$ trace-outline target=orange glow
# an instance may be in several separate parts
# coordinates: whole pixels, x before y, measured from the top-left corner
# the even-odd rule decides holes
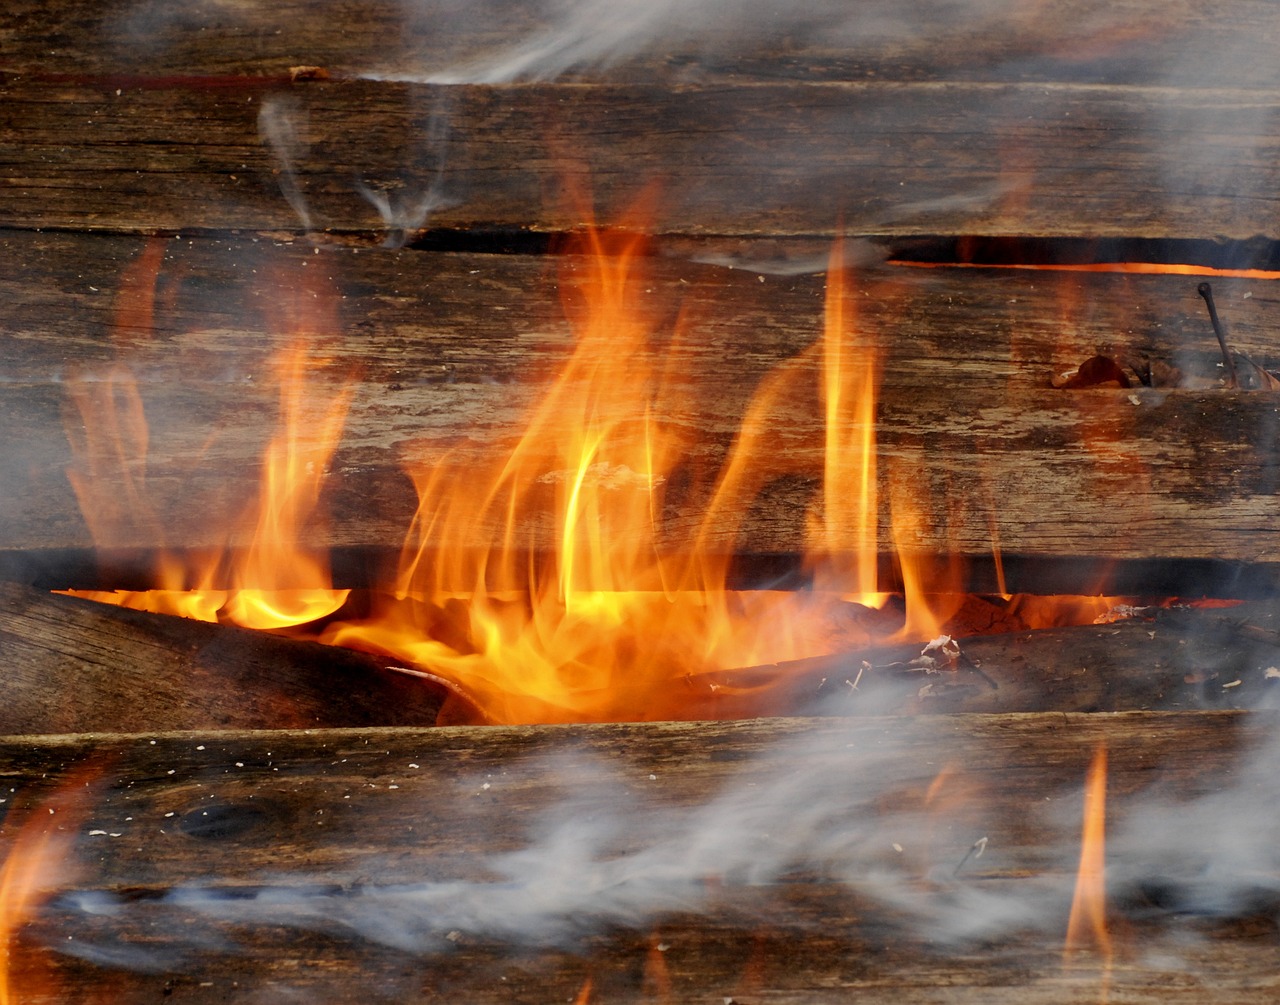
[[[727,559],[700,545],[680,556],[664,554],[658,535],[665,488],[679,455],[680,433],[669,418],[686,408],[652,360],[663,357],[678,366],[681,332],[659,357],[645,307],[642,242],[635,232],[589,231],[583,239],[586,258],[567,257],[560,281],[576,337],[576,349],[510,455],[486,472],[475,460],[442,453],[411,468],[421,501],[403,555],[396,587],[369,619],[331,625],[321,638],[329,643],[380,652],[455,682],[489,721],[520,722],[666,718],[715,714],[714,703],[730,693],[700,681],[722,668],[778,662],[831,651],[823,616],[840,598],[764,591],[734,593],[724,590]],[[734,526],[757,442],[749,418],[703,522],[704,531]],[[555,527],[551,556],[532,559],[543,520]]]
[[[574,1005],[590,1005],[592,998],[592,993],[593,983],[592,978],[588,976],[574,1000]]]
[[[656,934],[651,937],[643,971],[642,987],[646,998],[651,1001],[670,1002],[672,989],[670,975],[665,956],[668,948]]]
[[[903,260],[891,260],[887,264],[903,267],[918,268],[955,268],[1020,270],[1066,272],[1156,275],[1179,275],[1268,280],[1280,279],[1280,271],[1248,269],[1227,269],[1195,265],[1133,262],[1038,264],[1016,263],[934,262],[919,262]]]
[[[895,491],[893,499],[891,533],[901,572],[906,613],[905,622],[895,638],[901,641],[927,640],[945,633],[949,623],[956,615],[966,598],[962,590],[963,568],[958,555],[939,560],[926,548],[921,547],[920,540],[932,526],[921,505],[921,498],[928,492],[913,480],[895,477]],[[914,477],[914,467],[899,465],[894,474],[909,470]]]
[[[1105,819],[1107,756],[1105,748],[1100,745],[1091,763],[1086,778],[1084,798],[1084,816],[1081,853],[1077,880],[1069,918],[1065,945],[1068,951],[1091,947],[1109,964],[1112,956],[1112,943],[1106,920],[1105,863]]]

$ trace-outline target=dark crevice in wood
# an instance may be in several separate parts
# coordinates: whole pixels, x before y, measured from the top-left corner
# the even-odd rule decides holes
[[[1160,558],[1120,560],[1097,556],[1049,556],[1006,553],[1001,559],[1006,592],[1046,595],[1106,595],[1157,599],[1166,597],[1240,599],[1269,599],[1280,595],[1280,565],[1212,559]],[[16,582],[44,589],[109,589],[138,590],[155,588],[156,551],[144,549],[121,549],[100,555],[88,547],[0,551],[0,582]],[[735,589],[806,589],[811,583],[802,555],[786,553],[735,554],[729,566],[728,587]],[[338,546],[328,553],[335,587],[367,590],[390,581],[401,549],[390,546]],[[997,563],[992,557],[966,558],[965,585],[973,594],[1001,593]],[[901,570],[892,555],[879,556],[879,585],[888,593],[902,590]],[[181,555],[181,549],[171,549],[169,555]]]
[[[1125,262],[1197,266],[1218,269],[1243,270],[1280,270],[1280,243],[1260,237],[1250,240],[1207,240],[1164,238],[1118,237],[1083,238],[1079,237],[979,236],[933,236],[897,241],[891,251],[891,258],[896,261],[933,264],[1052,265],[1077,265]]]

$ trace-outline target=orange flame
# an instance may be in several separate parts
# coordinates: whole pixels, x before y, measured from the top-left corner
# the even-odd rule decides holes
[[[372,619],[329,626],[324,641],[381,652],[426,668],[457,683],[492,721],[532,721],[671,717],[687,714],[691,695],[713,696],[699,678],[713,670],[824,652],[816,619],[808,632],[795,628],[802,615],[800,599],[778,593],[730,594],[723,588],[726,562],[700,547],[684,557],[665,556],[658,544],[664,486],[678,458],[679,435],[665,421],[682,403],[662,401],[672,385],[651,365],[655,337],[643,306],[642,242],[635,234],[591,231],[585,236],[587,260],[567,259],[562,282],[577,337],[576,349],[550,392],[534,412],[518,445],[501,465],[486,474],[465,458],[439,456],[413,470],[421,499],[394,593]],[[735,495],[736,460],[729,464],[706,523],[728,519],[725,500]],[[555,528],[552,557],[537,559],[539,521]],[[472,494],[457,491],[465,483],[478,486]]]
[[[1112,956],[1112,943],[1106,920],[1105,865],[1105,819],[1107,756],[1105,746],[1099,746],[1087,772],[1084,800],[1084,817],[1080,863],[1067,929],[1066,950],[1092,947],[1097,951],[1108,965]]]
[[[886,264],[903,267],[920,268],[954,268],[987,269],[1140,275],[1179,275],[1266,280],[1280,279],[1280,271],[1253,269],[1238,269],[1174,263],[1118,262],[1041,264],[1023,263],[934,262],[920,262],[905,260],[892,260]]]
[[[26,813],[11,840],[0,871],[0,1005],[9,1005],[31,997],[33,992],[57,998],[56,989],[49,987],[52,979],[46,967],[24,967],[22,993],[14,986],[17,968],[16,957],[20,934],[43,902],[68,881],[68,870],[74,836],[84,805],[86,792],[92,773],[84,769],[73,769],[57,791]],[[34,980],[40,987],[31,987]]]
[[[855,323],[853,301],[847,293],[842,241],[837,240],[830,255],[824,312],[822,397],[825,437],[822,515],[810,521],[809,555],[816,563],[815,588],[843,590],[859,603],[878,605],[884,598],[878,591],[878,508],[875,425],[879,353],[860,338]]]
[[[272,371],[280,390],[280,430],[267,446],[250,547],[238,554],[214,551],[200,568],[191,569],[185,560],[162,550],[157,571],[161,588],[150,591],[64,591],[75,595],[132,608],[214,622],[223,619],[250,628],[274,629],[307,623],[337,611],[351,591],[332,589],[327,560],[301,547],[301,532],[314,522],[326,468],[339,441],[351,395],[349,386],[329,387],[315,379],[333,366],[309,347],[314,338],[307,329],[323,327],[322,311],[332,303],[323,291],[282,283],[280,288],[294,291],[295,300],[282,303],[298,343],[273,361]],[[143,404],[127,367],[115,365],[103,392],[90,394],[91,385],[75,381],[68,392],[84,427],[68,426],[76,463],[68,473],[96,541],[114,541],[121,526],[147,528],[149,540],[163,540],[159,521],[146,500],[140,472],[145,468],[147,429]],[[155,272],[148,287],[139,288],[137,271],[120,309],[116,331],[152,321]],[[124,472],[124,498],[114,503],[102,489],[106,472]],[[136,265],[159,269],[159,258],[145,254]]]
[[[671,1001],[672,983],[665,955],[669,947],[660,940],[656,932],[650,939],[643,970],[642,986],[646,1000],[664,1003]]]

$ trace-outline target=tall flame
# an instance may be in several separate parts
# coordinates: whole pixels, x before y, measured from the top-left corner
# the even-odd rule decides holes
[[[678,460],[679,434],[669,419],[685,404],[671,399],[673,383],[652,365],[656,334],[645,317],[642,240],[633,233],[591,230],[584,236],[586,258],[567,257],[562,282],[577,347],[552,389],[534,411],[517,446],[494,471],[477,471],[474,461],[447,455],[430,458],[412,470],[421,498],[394,595],[385,600],[373,619],[330,626],[323,637],[334,644],[376,649],[456,681],[491,719],[507,721],[670,717],[685,713],[691,691],[712,694],[698,679],[719,668],[790,659],[823,651],[820,632],[794,630],[801,603],[778,592],[735,596],[724,589],[726,562],[700,546],[685,556],[667,557],[660,548],[659,526],[664,486]],[[538,554],[538,515],[550,508],[555,545],[549,556]],[[678,362],[680,332],[665,357]],[[725,519],[725,513],[713,504],[707,521]],[[736,468],[730,463],[724,481],[732,481]]]
[[[878,590],[878,502],[875,429],[879,355],[874,347],[859,337],[853,301],[848,292],[842,241],[837,240],[830,255],[824,312],[822,400],[825,436],[822,514],[811,521],[809,554],[819,558],[815,574],[815,587],[847,591],[858,603],[877,604],[883,599]]]
[[[134,608],[213,622],[222,619],[250,628],[275,629],[312,622],[339,609],[351,591],[332,589],[327,559],[302,547],[301,534],[315,522],[325,471],[340,439],[351,392],[349,386],[320,380],[334,364],[313,350],[314,332],[332,323],[332,295],[322,288],[283,282],[277,309],[297,342],[272,360],[271,373],[280,390],[280,424],[265,453],[257,506],[246,515],[254,529],[248,549],[216,551],[194,569],[185,557],[162,550],[158,569],[159,589],[150,591],[75,591],[77,595]],[[143,486],[148,434],[144,406],[128,367],[118,362],[110,367],[106,381],[73,380],[68,390],[76,421],[67,423],[76,462],[67,473],[97,542],[114,540],[126,526],[140,529],[150,541],[164,541],[161,523],[149,505]],[[116,322],[116,334],[151,324],[160,258],[148,249],[130,271],[131,279]],[[121,483],[126,491],[117,500],[109,489]]]
[[[1105,747],[1100,745],[1090,765],[1085,782],[1083,829],[1079,870],[1068,923],[1066,945],[1068,950],[1086,947],[1094,947],[1106,962],[1111,960],[1112,946],[1106,920],[1105,865],[1105,819],[1107,756]]]

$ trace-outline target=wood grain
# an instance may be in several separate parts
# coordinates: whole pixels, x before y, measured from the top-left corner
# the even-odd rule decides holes
[[[559,298],[583,264],[537,257],[447,254],[186,238],[164,241],[157,274],[140,285],[133,271],[147,244],[124,236],[3,234],[6,351],[0,405],[8,435],[0,448],[0,538],[6,550],[86,547],[92,542],[65,474],[74,463],[97,471],[106,512],[142,480],[157,521],[122,515],[103,530],[106,545],[140,548],[244,545],[262,452],[280,407],[267,362],[302,329],[334,365],[319,370],[309,395],[317,402],[354,387],[346,429],[324,482],[329,523],[308,526],[303,543],[396,548],[409,525],[416,498],[403,468],[454,452],[482,469],[511,447],[532,407],[567,360],[574,338]],[[1120,558],[1171,557],[1270,562],[1280,556],[1274,449],[1280,406],[1272,392],[1156,389],[1053,391],[1048,378],[1103,350],[1214,370],[1216,349],[1192,277],[1087,275],[971,270],[871,269],[852,274],[861,338],[884,354],[879,415],[881,552],[893,552],[888,529],[893,506],[913,505],[923,516],[909,542],[931,551],[989,556],[995,538],[1007,554]],[[822,435],[813,344],[821,328],[822,276],[765,274],[690,261],[684,245],[678,257],[653,257],[637,263],[638,310],[653,332],[653,360],[669,360],[670,398],[685,403],[667,419],[690,435],[684,480],[666,492],[661,542],[687,549],[706,511],[707,495],[756,388],[770,371],[785,369],[791,390],[769,413],[755,481],[741,493],[742,522],[709,528],[711,549],[751,554],[798,553],[821,476]],[[151,430],[145,458],[123,464],[103,445],[91,460],[74,461],[65,430],[107,426],[102,416],[125,406],[102,390],[120,365],[132,380]],[[1267,281],[1214,280],[1235,348],[1272,363],[1280,302]],[[70,388],[97,390],[88,416],[71,405]],[[551,543],[535,515],[523,540],[536,549]],[[674,358],[670,332],[681,310],[686,336]],[[155,293],[149,319],[135,309],[144,289]]]
[[[897,234],[1275,238],[1280,173],[1275,120],[1280,92],[1242,88],[1209,90],[1087,84],[832,82],[732,85],[572,85],[430,86],[354,80],[290,84],[245,77],[228,82],[52,80],[14,75],[0,83],[6,184],[0,191],[0,226],[150,232],[188,229],[322,231],[402,237],[423,227],[573,229],[586,220],[591,197],[606,219],[655,182],[664,192],[654,225],[661,231],[697,234]],[[565,198],[565,186],[589,193],[586,200]]]
[[[63,890],[41,907],[20,959],[31,974],[55,957],[54,984],[139,1002],[167,987],[191,1002],[223,1000],[236,980],[239,994],[304,993],[330,1000],[544,1000],[575,995],[589,975],[617,1001],[650,1000],[664,972],[674,995],[790,1001],[899,1000],[904,992],[944,1002],[1097,1000],[1102,964],[1088,952],[1063,961],[1060,949],[1078,847],[1079,781],[1100,743],[1109,750],[1108,828],[1111,832],[1112,908],[1119,947],[1110,985],[1134,1000],[1261,1001],[1274,990],[1274,943],[1243,915],[1189,921],[1142,902],[1140,878],[1160,876],[1159,855],[1124,837],[1149,809],[1147,794],[1183,801],[1192,820],[1197,797],[1231,791],[1251,777],[1246,749],[1270,736],[1273,722],[1223,713],[1009,716],[847,721],[800,720],[586,727],[275,732],[9,739],[0,749],[0,775],[13,790],[11,819],[56,805],[66,846]],[[540,892],[562,888],[536,865],[557,820],[600,825],[601,842],[561,848],[569,891],[600,877],[598,892],[562,902],[575,921],[563,935],[555,905],[530,935],[496,934],[490,912],[465,906],[474,894],[496,904],[536,876]],[[935,928],[966,896],[978,903],[1034,901],[1039,920],[972,940],[938,941]],[[793,839],[801,859],[769,881],[732,872],[742,843],[763,867]],[[785,792],[800,800],[811,784],[820,803],[795,833],[763,804]],[[934,913],[922,928],[905,901],[894,908],[875,881],[900,873]],[[714,839],[720,879],[701,876],[695,835],[710,806],[722,815]],[[839,820],[867,840],[826,845],[825,865],[804,862],[802,848]],[[633,908],[625,920],[611,913],[608,876],[627,862]],[[982,858],[953,873],[977,835],[989,838]],[[873,825],[844,818],[864,805],[876,807]],[[859,864],[845,884],[835,880],[845,854]],[[370,922],[410,925],[399,937]],[[608,820],[647,822],[609,832]],[[417,916],[414,895],[436,905]],[[1177,902],[1166,872],[1165,903]],[[757,846],[756,826],[774,835]],[[447,885],[448,902],[429,900]]]
[[[895,79],[1082,80],[1191,86],[1272,86],[1280,80],[1269,56],[1277,29],[1271,5],[1241,0],[1175,0],[1154,11],[1148,3],[1077,0],[1047,6],[1034,0],[976,0],[959,10],[934,0],[869,0],[854,7],[818,3],[786,11],[749,4],[706,3],[639,11],[636,18],[601,19],[590,5],[548,2],[407,5],[386,0],[354,4],[291,0],[265,5],[228,5],[212,0],[191,0],[178,11],[156,1],[14,0],[0,16],[0,49],[5,69],[47,74],[187,76],[286,75],[297,65],[320,65],[336,76],[459,76],[684,82],[754,79]]]

